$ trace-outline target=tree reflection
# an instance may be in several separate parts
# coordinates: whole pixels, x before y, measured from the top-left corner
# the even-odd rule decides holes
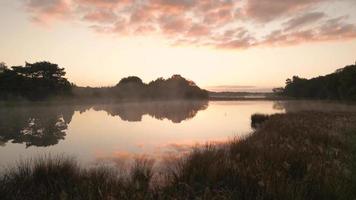
[[[349,102],[328,101],[306,100],[290,100],[288,101],[275,101],[273,107],[275,109],[279,110],[283,110],[288,113],[291,112],[312,111],[333,112],[356,112],[356,104]]]
[[[2,107],[0,110],[0,144],[4,144],[11,140],[14,143],[25,143],[26,147],[35,146],[43,146],[43,147],[57,144],[60,140],[64,139],[68,125],[70,122],[74,113],[74,108],[66,106],[32,106],[34,107],[26,106],[21,106],[19,107]]]
[[[179,123],[185,120],[193,118],[199,110],[205,110],[208,106],[208,101],[168,101],[166,102],[159,102],[129,103],[110,105],[106,105],[94,106],[93,109],[97,111],[105,111],[112,116],[119,116],[122,120],[127,121],[134,122],[138,122],[142,120],[142,116],[147,114],[152,117],[160,120],[167,119],[175,123]]]
[[[24,144],[28,147],[33,146],[44,147],[58,144],[59,141],[65,139],[67,129],[75,111],[81,114],[92,108],[97,111],[104,111],[113,116],[119,116],[122,120],[132,122],[137,122],[142,120],[142,116],[147,114],[154,118],[161,120],[167,119],[175,123],[179,123],[183,121],[194,117],[198,111],[208,108],[208,101],[169,101],[165,102],[148,102],[126,103],[99,105],[64,105],[60,106],[54,105],[42,106],[44,105],[30,106],[0,106],[0,146],[5,146],[8,142]]]

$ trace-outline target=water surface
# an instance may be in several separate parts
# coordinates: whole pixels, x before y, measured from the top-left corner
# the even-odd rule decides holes
[[[253,113],[262,113],[267,114],[308,110],[321,110],[330,112],[339,111],[356,111],[355,106],[329,102],[301,101],[209,101],[175,101],[171,102],[159,102],[129,103],[98,105],[36,105],[0,106],[0,167],[8,166],[19,160],[46,154],[63,154],[75,156],[85,165],[95,164],[104,160],[118,160],[127,159],[140,155],[144,155],[158,158],[169,155],[174,155],[189,151],[193,146],[210,142],[220,142],[236,137],[245,136],[251,132],[250,118]]]

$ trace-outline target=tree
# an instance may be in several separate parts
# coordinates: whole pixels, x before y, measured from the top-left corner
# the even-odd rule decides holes
[[[337,70],[333,73],[323,76],[321,76],[309,79],[305,79],[294,75],[292,79],[287,79],[283,94],[287,96],[299,98],[322,99],[328,99],[351,100],[356,100],[356,65],[350,65],[343,68]]]
[[[11,70],[6,70],[1,74],[0,79],[0,84],[1,98],[6,98],[10,96],[22,97],[35,100],[45,98],[49,96],[69,94],[71,91],[71,85],[66,78],[64,78],[65,73],[64,68],[59,68],[57,64],[53,64],[49,62],[38,62],[33,64],[29,63],[26,63],[25,66],[15,66],[11,67]]]
[[[130,77],[122,78],[117,85],[118,86],[128,84],[135,84],[142,85],[143,83],[143,82],[139,77],[135,76],[128,76]]]
[[[3,73],[6,69],[7,71],[7,67],[6,63],[2,62],[0,62],[0,73]]]
[[[64,70],[64,68],[59,68],[57,64],[53,64],[48,62],[39,62],[32,64],[26,62],[26,63],[25,67],[28,68],[32,76],[32,77],[49,79],[53,79],[58,80],[62,79],[65,75],[66,74]]]
[[[282,95],[284,91],[284,88],[280,87],[278,88],[273,88],[272,90],[274,94],[278,95]]]
[[[141,79],[135,76],[131,76],[121,79],[119,83],[115,87],[111,89],[112,93],[116,98],[127,99],[204,99],[208,98],[208,92],[199,88],[194,82],[186,79],[180,75],[174,75],[168,79],[160,78],[152,81],[148,84],[143,83]]]

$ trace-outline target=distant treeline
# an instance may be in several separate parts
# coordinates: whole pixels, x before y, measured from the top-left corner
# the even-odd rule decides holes
[[[108,98],[117,100],[148,99],[204,99],[208,98],[208,91],[200,89],[194,82],[186,79],[179,75],[175,75],[167,79],[159,78],[147,84],[143,82],[139,77],[132,76],[121,79],[117,85],[112,87],[95,88],[85,87],[78,87],[68,81],[64,76],[66,75],[64,68],[60,68],[57,64],[53,64],[48,62],[37,62],[35,63],[26,63],[25,66],[14,66],[10,68],[5,65],[5,63],[0,63],[0,99],[5,100],[9,100],[22,98],[32,100],[38,100],[45,99],[49,97],[55,97],[86,98]]]
[[[208,91],[204,90],[200,88],[192,81],[186,79],[179,75],[174,75],[167,79],[159,78],[146,84],[139,78],[135,76],[132,76],[121,79],[117,85],[113,87],[102,88],[78,87],[73,87],[73,95],[81,97],[90,97],[99,98],[103,97],[119,99],[125,100],[126,99],[193,99],[208,99]]]
[[[348,100],[356,100],[356,64],[354,65],[350,65],[343,68],[337,70],[333,73],[324,76],[320,76],[315,78],[309,79],[302,78],[295,76],[291,79],[286,79],[286,86],[283,88],[278,88],[274,89],[274,92],[285,96],[297,98],[320,99]]]

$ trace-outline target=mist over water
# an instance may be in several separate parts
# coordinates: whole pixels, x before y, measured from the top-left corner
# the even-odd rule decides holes
[[[250,118],[253,113],[260,113],[267,114],[315,110],[328,112],[343,111],[356,111],[356,106],[332,102],[310,101],[205,101],[160,101],[154,102],[82,105],[56,105],[46,104],[14,106],[0,106],[0,167],[8,166],[21,158],[25,159],[45,154],[59,154],[63,153],[75,156],[85,165],[89,165],[104,161],[114,161],[131,158],[138,155],[144,155],[159,159],[166,156],[175,156],[189,151],[192,147],[210,142],[221,142],[236,137],[247,136],[252,130],[250,126]]]

